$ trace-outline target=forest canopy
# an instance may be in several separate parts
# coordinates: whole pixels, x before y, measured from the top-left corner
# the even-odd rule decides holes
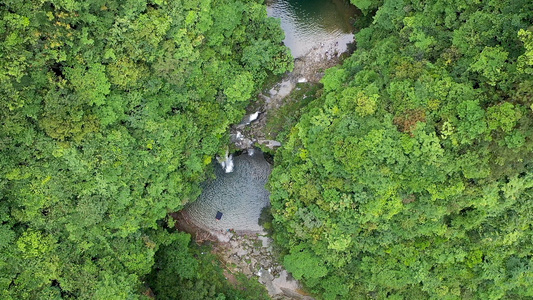
[[[240,121],[249,102],[269,76],[282,74],[291,69],[293,61],[283,42],[279,21],[267,17],[263,0],[92,0],[5,0],[0,7],[0,299],[141,299],[153,292],[161,299],[266,299],[263,286],[237,275],[238,289],[228,284],[215,257],[202,247],[192,246],[190,235],[175,232],[169,215],[200,195],[200,183],[212,174],[212,158],[226,150],[229,126]],[[444,0],[430,1],[398,0],[350,0],[361,10],[355,52],[340,65],[324,72],[322,95],[305,106],[303,115],[283,136],[283,146],[275,154],[275,167],[270,180],[274,238],[282,250],[284,266],[317,297],[327,299],[529,299],[533,297],[533,17],[533,2],[526,0]]]
[[[209,176],[211,159],[225,147],[228,125],[239,122],[249,101],[268,75],[283,73],[292,67],[292,57],[282,44],[283,34],[278,21],[267,17],[263,1],[219,0],[181,1],[141,0],[116,1],[102,0],[85,1],[68,0],[30,1],[9,0],[0,2],[0,121],[0,299],[53,299],[66,298],[89,299],[137,299],[148,289],[143,282],[154,265],[154,257],[160,246],[188,252],[188,242],[165,231],[167,214],[180,209],[200,194],[199,183]],[[192,278],[201,279],[203,270],[213,268],[185,253],[180,262],[200,265],[182,268],[183,283]],[[223,299],[227,287],[218,285],[207,293]],[[165,260],[167,250],[158,255]],[[198,293],[208,292],[198,285]]]
[[[325,71],[323,96],[309,104],[308,111],[291,130],[283,148],[277,152],[270,187],[276,240],[285,250],[284,265],[313,292],[327,299],[530,299],[533,295],[533,218],[533,5],[532,1],[428,1],[390,0],[377,1],[352,0],[363,12],[360,31],[356,35],[357,50],[342,65]]]

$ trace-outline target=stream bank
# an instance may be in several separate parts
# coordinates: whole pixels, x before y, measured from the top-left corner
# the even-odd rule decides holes
[[[313,299],[293,277],[282,267],[280,257],[274,246],[273,241],[264,230],[255,227],[250,230],[233,230],[215,229],[196,221],[188,212],[184,210],[173,215],[176,220],[176,228],[191,234],[199,244],[207,242],[213,246],[213,252],[224,263],[226,276],[231,282],[232,274],[243,273],[249,277],[254,276],[265,285],[272,299]],[[292,102],[297,100],[290,96],[299,89],[308,89],[313,92],[317,89],[309,88],[319,86],[325,70],[340,63],[344,55],[335,51],[335,43],[314,48],[305,56],[295,60],[295,67],[293,71],[285,75],[282,80],[258,95],[257,100],[250,105],[248,109],[249,113],[241,123],[232,127],[231,132],[235,148],[248,151],[256,146],[263,146],[267,143],[271,143],[278,133],[272,132],[271,120],[276,118],[278,112]],[[247,122],[255,112],[260,112],[255,120],[251,122]],[[228,175],[219,171],[217,176],[224,176]],[[234,168],[239,168],[238,161]],[[240,155],[247,156],[247,152]]]
[[[283,144],[277,139],[279,133],[291,124],[281,120],[289,116],[298,116],[298,111],[320,93],[321,85],[320,81],[324,75],[325,70],[341,63],[344,58],[353,51],[353,33],[347,34],[337,34],[324,40],[314,40],[306,52],[295,56],[293,71],[286,74],[279,81],[263,90],[247,108],[247,114],[240,123],[230,127],[230,137],[234,149],[242,152],[241,156],[249,154],[253,157],[258,148],[271,152]],[[232,282],[233,274],[242,273],[250,277],[254,276],[265,286],[272,299],[313,299],[291,275],[282,267],[280,256],[270,236],[259,226],[238,226],[234,228],[227,224],[223,226],[219,223],[211,224],[218,208],[211,207],[206,217],[199,212],[202,208],[197,208],[190,211],[186,209],[172,215],[176,220],[176,228],[192,234],[197,243],[211,243],[213,251],[224,265],[227,279]],[[236,155],[235,168],[223,168],[227,172],[238,172],[240,164]],[[236,174],[220,172],[221,168],[217,166],[217,177],[231,177]],[[207,188],[205,193],[210,194],[214,200],[218,197],[217,191]],[[276,3],[283,2],[283,0],[268,0],[269,10]],[[211,218],[205,225],[197,219]],[[331,0],[333,4],[346,3],[341,0]],[[260,210],[263,206],[259,202],[255,206]],[[253,197],[257,196],[249,194],[244,197]],[[231,154],[227,153],[226,158],[231,158]],[[293,3],[299,0],[286,0]],[[248,180],[245,175],[241,180]],[[224,209],[230,205],[224,205]]]
[[[279,258],[279,254],[271,238],[265,231],[255,232],[241,230],[225,232],[209,230],[203,227],[198,226],[188,214],[184,210],[176,213],[171,214],[175,221],[175,226],[177,230],[184,232],[190,233],[197,244],[209,243],[212,247],[212,253],[215,254],[222,263],[224,267],[224,273],[229,282],[236,284],[235,275],[240,273],[244,274],[248,277],[256,277],[258,281],[265,285],[267,291],[271,298],[277,300],[294,299],[311,300],[313,299],[290,274],[282,266]]]
[[[354,49],[354,19],[358,13],[357,9],[346,0],[267,0],[267,11],[269,16],[279,18],[283,29],[286,35],[284,42],[290,49],[294,58],[294,70],[284,75],[279,82],[263,90],[247,108],[247,114],[241,123],[231,128],[231,140],[237,149],[242,150],[258,147],[266,151],[282,146],[280,142],[274,139],[278,132],[272,132],[272,126],[266,125],[273,120],[277,119],[275,115],[279,112],[280,108],[286,105],[292,100],[289,96],[295,89],[312,90],[317,86],[324,75],[325,70],[339,64],[347,55],[352,53]]]
[[[243,150],[249,149],[253,147],[267,148],[272,150],[282,145],[280,142],[272,139],[278,133],[267,130],[267,124],[283,106],[287,105],[290,101],[294,101],[290,96],[295,89],[302,89],[313,90],[314,86],[321,85],[320,81],[325,74],[325,70],[339,64],[347,55],[353,51],[353,40],[347,45],[341,44],[346,41],[333,40],[328,43],[323,43],[314,47],[305,55],[295,59],[293,71],[285,74],[279,82],[259,93],[255,101],[251,103],[247,109],[247,114],[241,123],[233,126],[230,130],[231,140],[236,149]],[[247,122],[253,114],[258,116],[251,122]]]
[[[199,244],[207,242],[212,245],[213,252],[225,266],[225,276],[232,283],[233,274],[242,273],[249,277],[255,276],[266,288],[270,296],[275,299],[309,299],[302,290],[298,282],[291,277],[281,265],[280,255],[276,251],[272,240],[258,221],[261,217],[263,208],[269,205],[269,192],[264,188],[271,170],[271,166],[265,159],[261,151],[257,150],[240,153],[233,158],[234,166],[233,171],[229,172],[219,164],[214,165],[216,178],[204,182],[203,191],[199,198],[181,211],[172,215],[176,221],[176,229],[187,232],[193,235],[195,241]]]

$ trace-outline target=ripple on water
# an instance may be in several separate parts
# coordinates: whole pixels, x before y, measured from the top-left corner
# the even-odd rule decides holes
[[[240,230],[261,231],[262,229],[258,224],[258,219],[260,215],[262,208],[269,205],[269,192],[264,188],[271,170],[271,165],[263,158],[263,153],[259,151],[255,151],[254,155],[240,155],[234,158],[235,167],[233,173],[225,173],[217,163],[215,170],[216,179],[206,182],[203,188],[203,191],[198,200],[188,205],[185,209],[193,221],[198,225],[214,230],[225,230],[229,229]],[[215,218],[217,211],[224,213],[222,219],[218,221]]]
[[[328,44],[339,44],[339,52],[346,51],[346,43],[353,43],[353,20],[356,10],[353,5],[349,5],[349,1],[341,0],[272,0],[267,8],[269,16],[281,19],[281,26],[285,33],[285,45],[291,49],[292,55],[296,58],[304,56],[312,49],[317,46]]]

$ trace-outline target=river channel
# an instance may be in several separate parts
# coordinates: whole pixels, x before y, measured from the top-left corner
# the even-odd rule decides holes
[[[265,187],[272,167],[265,159],[259,150],[249,151],[253,155],[248,155],[246,149],[244,154],[234,157],[232,168],[225,169],[215,162],[215,179],[204,182],[203,191],[197,200],[186,207],[185,211],[195,225],[211,232],[226,232],[229,228],[237,231],[258,232],[263,230],[258,224],[258,219],[263,208],[269,205],[269,194]],[[356,12],[354,7],[344,0],[269,0],[267,4],[267,11],[269,16],[280,19],[282,27],[286,34],[284,42],[291,50],[293,57],[300,58],[300,64],[308,64],[307,61],[318,62],[329,59],[346,50],[346,44],[353,41],[353,18]],[[290,83],[291,89],[297,84],[285,78],[281,83]],[[280,96],[283,85],[276,92],[276,96]],[[293,81],[300,74],[292,74]],[[314,60],[308,58],[314,54]],[[315,53],[322,53],[318,57]]]
[[[353,19],[356,13],[356,8],[344,0],[272,0],[268,2],[267,12],[269,16],[281,19],[281,26],[285,33],[285,45],[291,49],[293,57],[298,58],[304,56],[314,47],[331,43],[338,43],[339,52],[345,52],[347,44],[353,42]]]

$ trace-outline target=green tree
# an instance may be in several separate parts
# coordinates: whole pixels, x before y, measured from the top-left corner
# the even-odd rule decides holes
[[[268,18],[262,1],[223,0],[219,1],[70,1],[8,1],[0,5],[0,85],[0,117],[2,124],[0,131],[0,298],[5,299],[44,298],[110,299],[143,298],[145,276],[150,273],[159,247],[173,239],[163,234],[162,221],[169,213],[180,209],[199,195],[201,182],[212,172],[208,160],[224,148],[228,126],[242,119],[246,105],[268,75],[282,73],[291,68],[291,59],[281,41],[279,23]],[[251,58],[243,50],[258,46],[263,50],[260,65],[251,66]],[[188,277],[188,269],[178,269],[178,273]],[[209,282],[207,274],[201,279]]]
[[[292,128],[275,158],[276,165],[269,181],[275,238],[284,250],[284,265],[321,299],[526,299],[531,296],[531,279],[526,270],[531,267],[531,248],[530,204],[533,199],[531,123],[533,112],[530,108],[529,34],[532,6],[529,1],[495,1],[491,2],[439,1],[432,3],[386,0],[381,2],[352,1],[370,15],[376,5],[373,17],[356,35],[358,49],[342,65],[326,71],[322,96],[310,104],[307,111]]]

